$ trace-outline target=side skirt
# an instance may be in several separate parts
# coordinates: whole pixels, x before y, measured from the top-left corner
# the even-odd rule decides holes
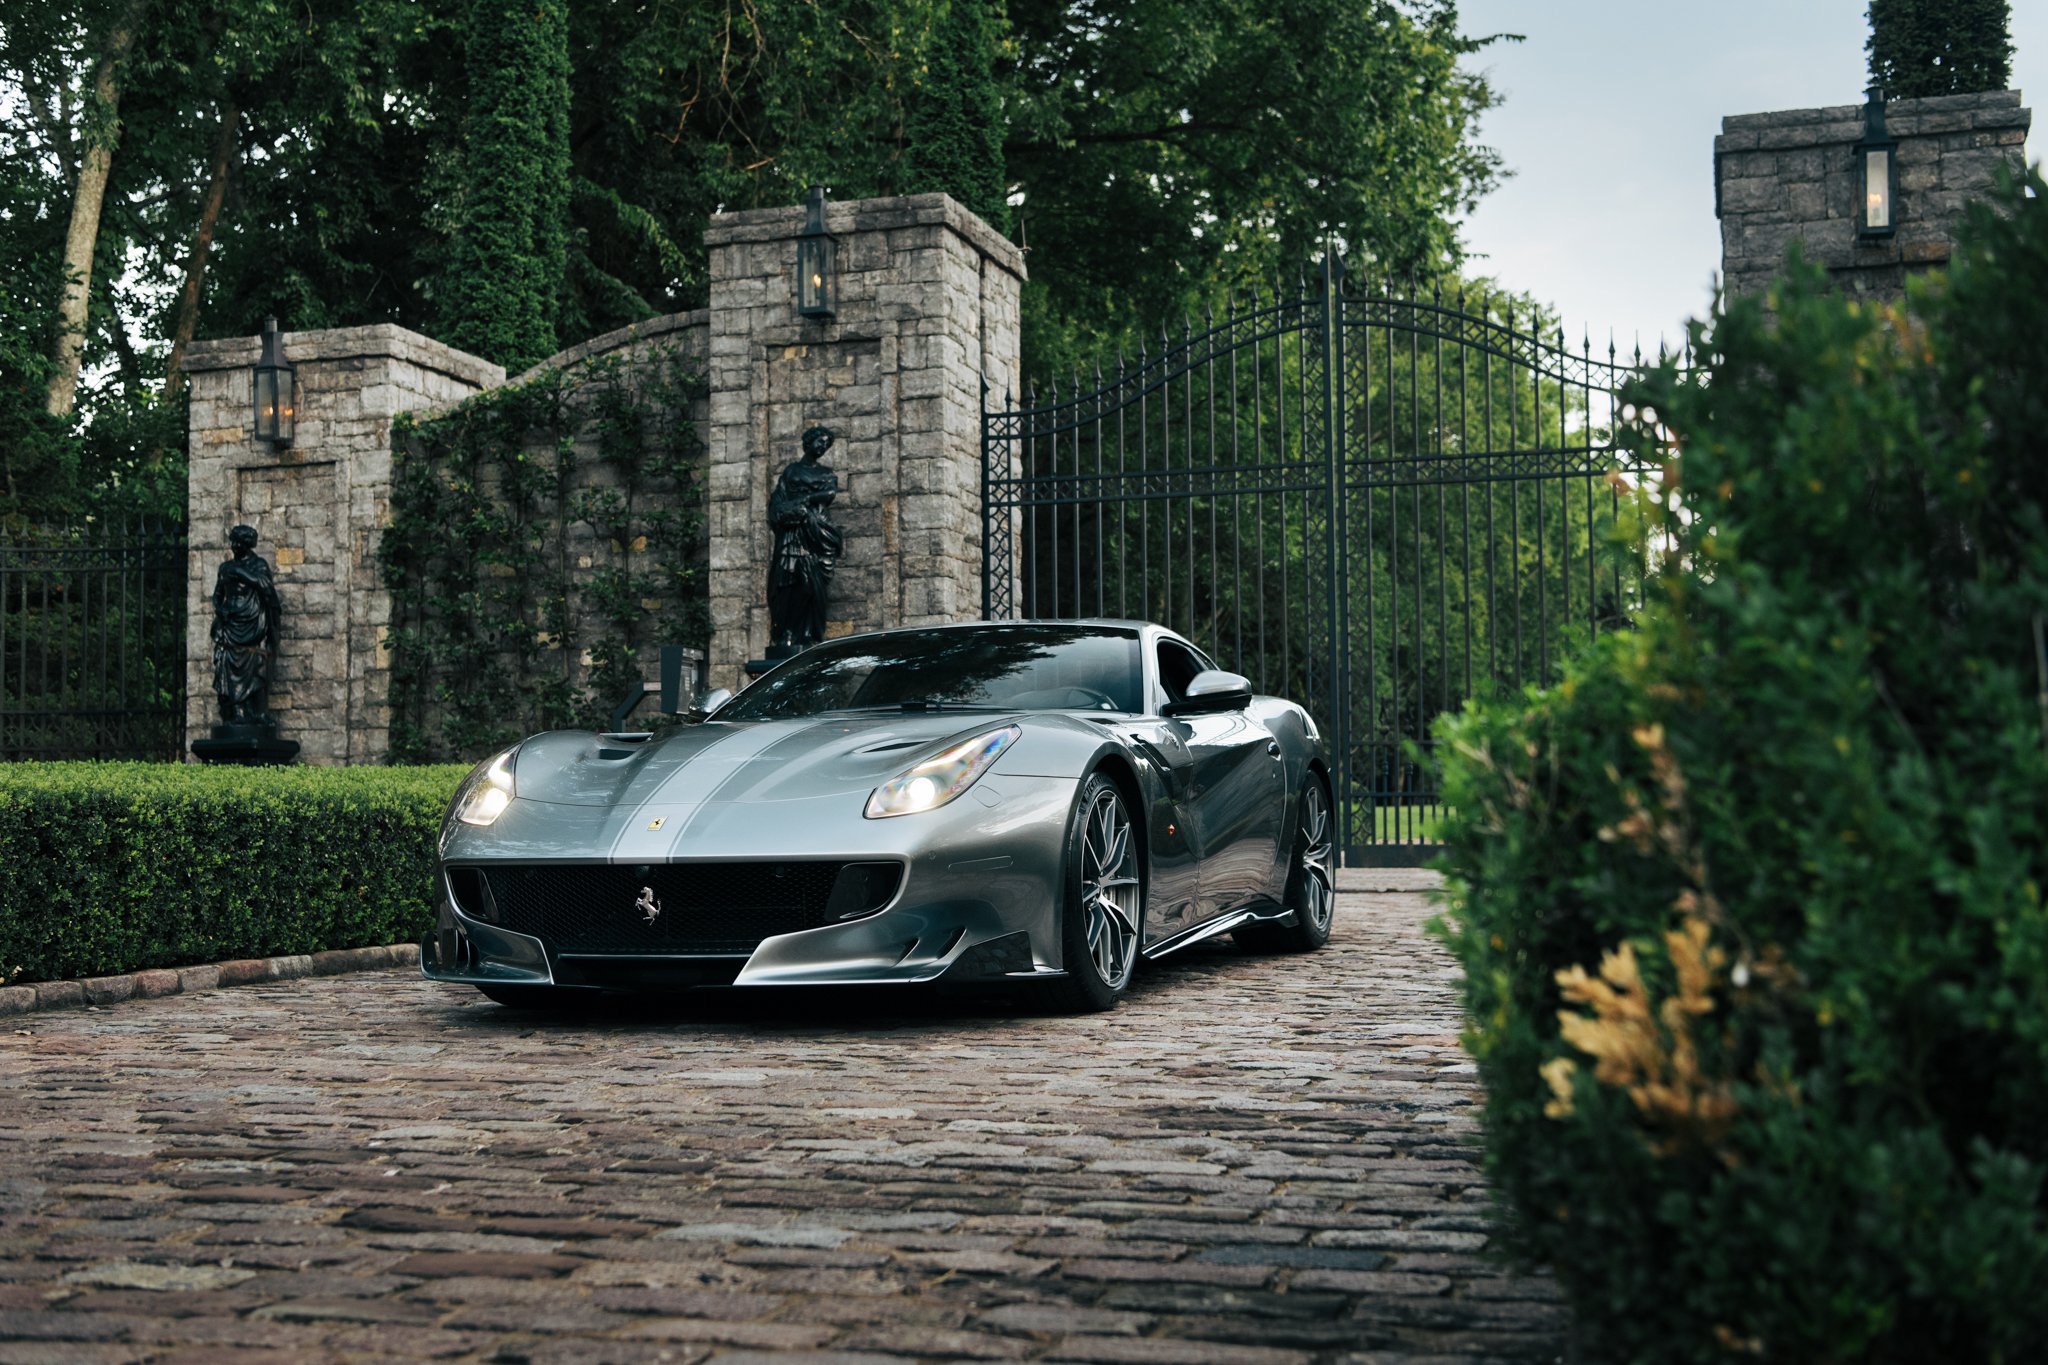
[[[1285,922],[1291,920],[1294,911],[1283,906],[1261,903],[1231,911],[1203,922],[1144,948],[1141,955],[1147,960],[1156,960],[1171,953],[1254,922]]]

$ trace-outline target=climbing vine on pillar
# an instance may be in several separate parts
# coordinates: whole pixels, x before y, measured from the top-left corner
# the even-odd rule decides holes
[[[382,578],[393,595],[389,650],[392,759],[401,763],[479,757],[528,733],[569,726],[600,728],[619,699],[649,672],[642,650],[668,642],[702,646],[709,635],[704,576],[703,451],[689,413],[703,391],[700,379],[671,353],[625,359],[614,357],[546,371],[423,421],[403,416],[395,426],[391,519],[378,548]]]
[[[986,0],[950,0],[940,15],[924,62],[917,70],[905,102],[905,193],[945,192],[1001,230],[1009,226],[1008,186],[1003,151],[1003,111],[1001,91],[994,69],[1002,26],[1001,14]]]
[[[568,201],[570,179],[568,10],[564,0],[473,0],[463,31],[469,95],[455,198],[453,235],[433,291],[440,323],[436,333],[450,344],[518,371],[556,351],[556,329],[566,289]]]

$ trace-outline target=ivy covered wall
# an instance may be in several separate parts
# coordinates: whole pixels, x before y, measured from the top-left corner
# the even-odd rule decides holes
[[[473,759],[536,731],[567,726],[603,728],[619,699],[651,673],[651,650],[667,642],[703,647],[708,635],[701,441],[703,313],[671,318],[578,348],[542,369],[437,414],[401,417],[395,429],[390,521],[379,546],[380,570],[393,598],[390,631],[390,762]]]

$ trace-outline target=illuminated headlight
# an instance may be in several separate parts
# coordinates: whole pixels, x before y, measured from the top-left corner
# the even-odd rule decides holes
[[[514,746],[482,765],[466,779],[455,800],[453,810],[456,820],[472,826],[489,826],[503,813],[515,795],[514,769],[518,746]]]
[[[963,793],[1022,732],[1014,725],[979,735],[915,766],[873,791],[863,812],[867,818],[882,818],[929,811],[945,805]]]

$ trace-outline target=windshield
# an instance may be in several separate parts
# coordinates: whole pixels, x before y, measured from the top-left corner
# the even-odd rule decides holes
[[[1026,623],[938,629],[824,642],[774,670],[719,710],[719,720],[784,719],[846,709],[980,707],[1034,710],[1138,711],[1141,692],[1141,668],[1137,632],[1107,627]]]

